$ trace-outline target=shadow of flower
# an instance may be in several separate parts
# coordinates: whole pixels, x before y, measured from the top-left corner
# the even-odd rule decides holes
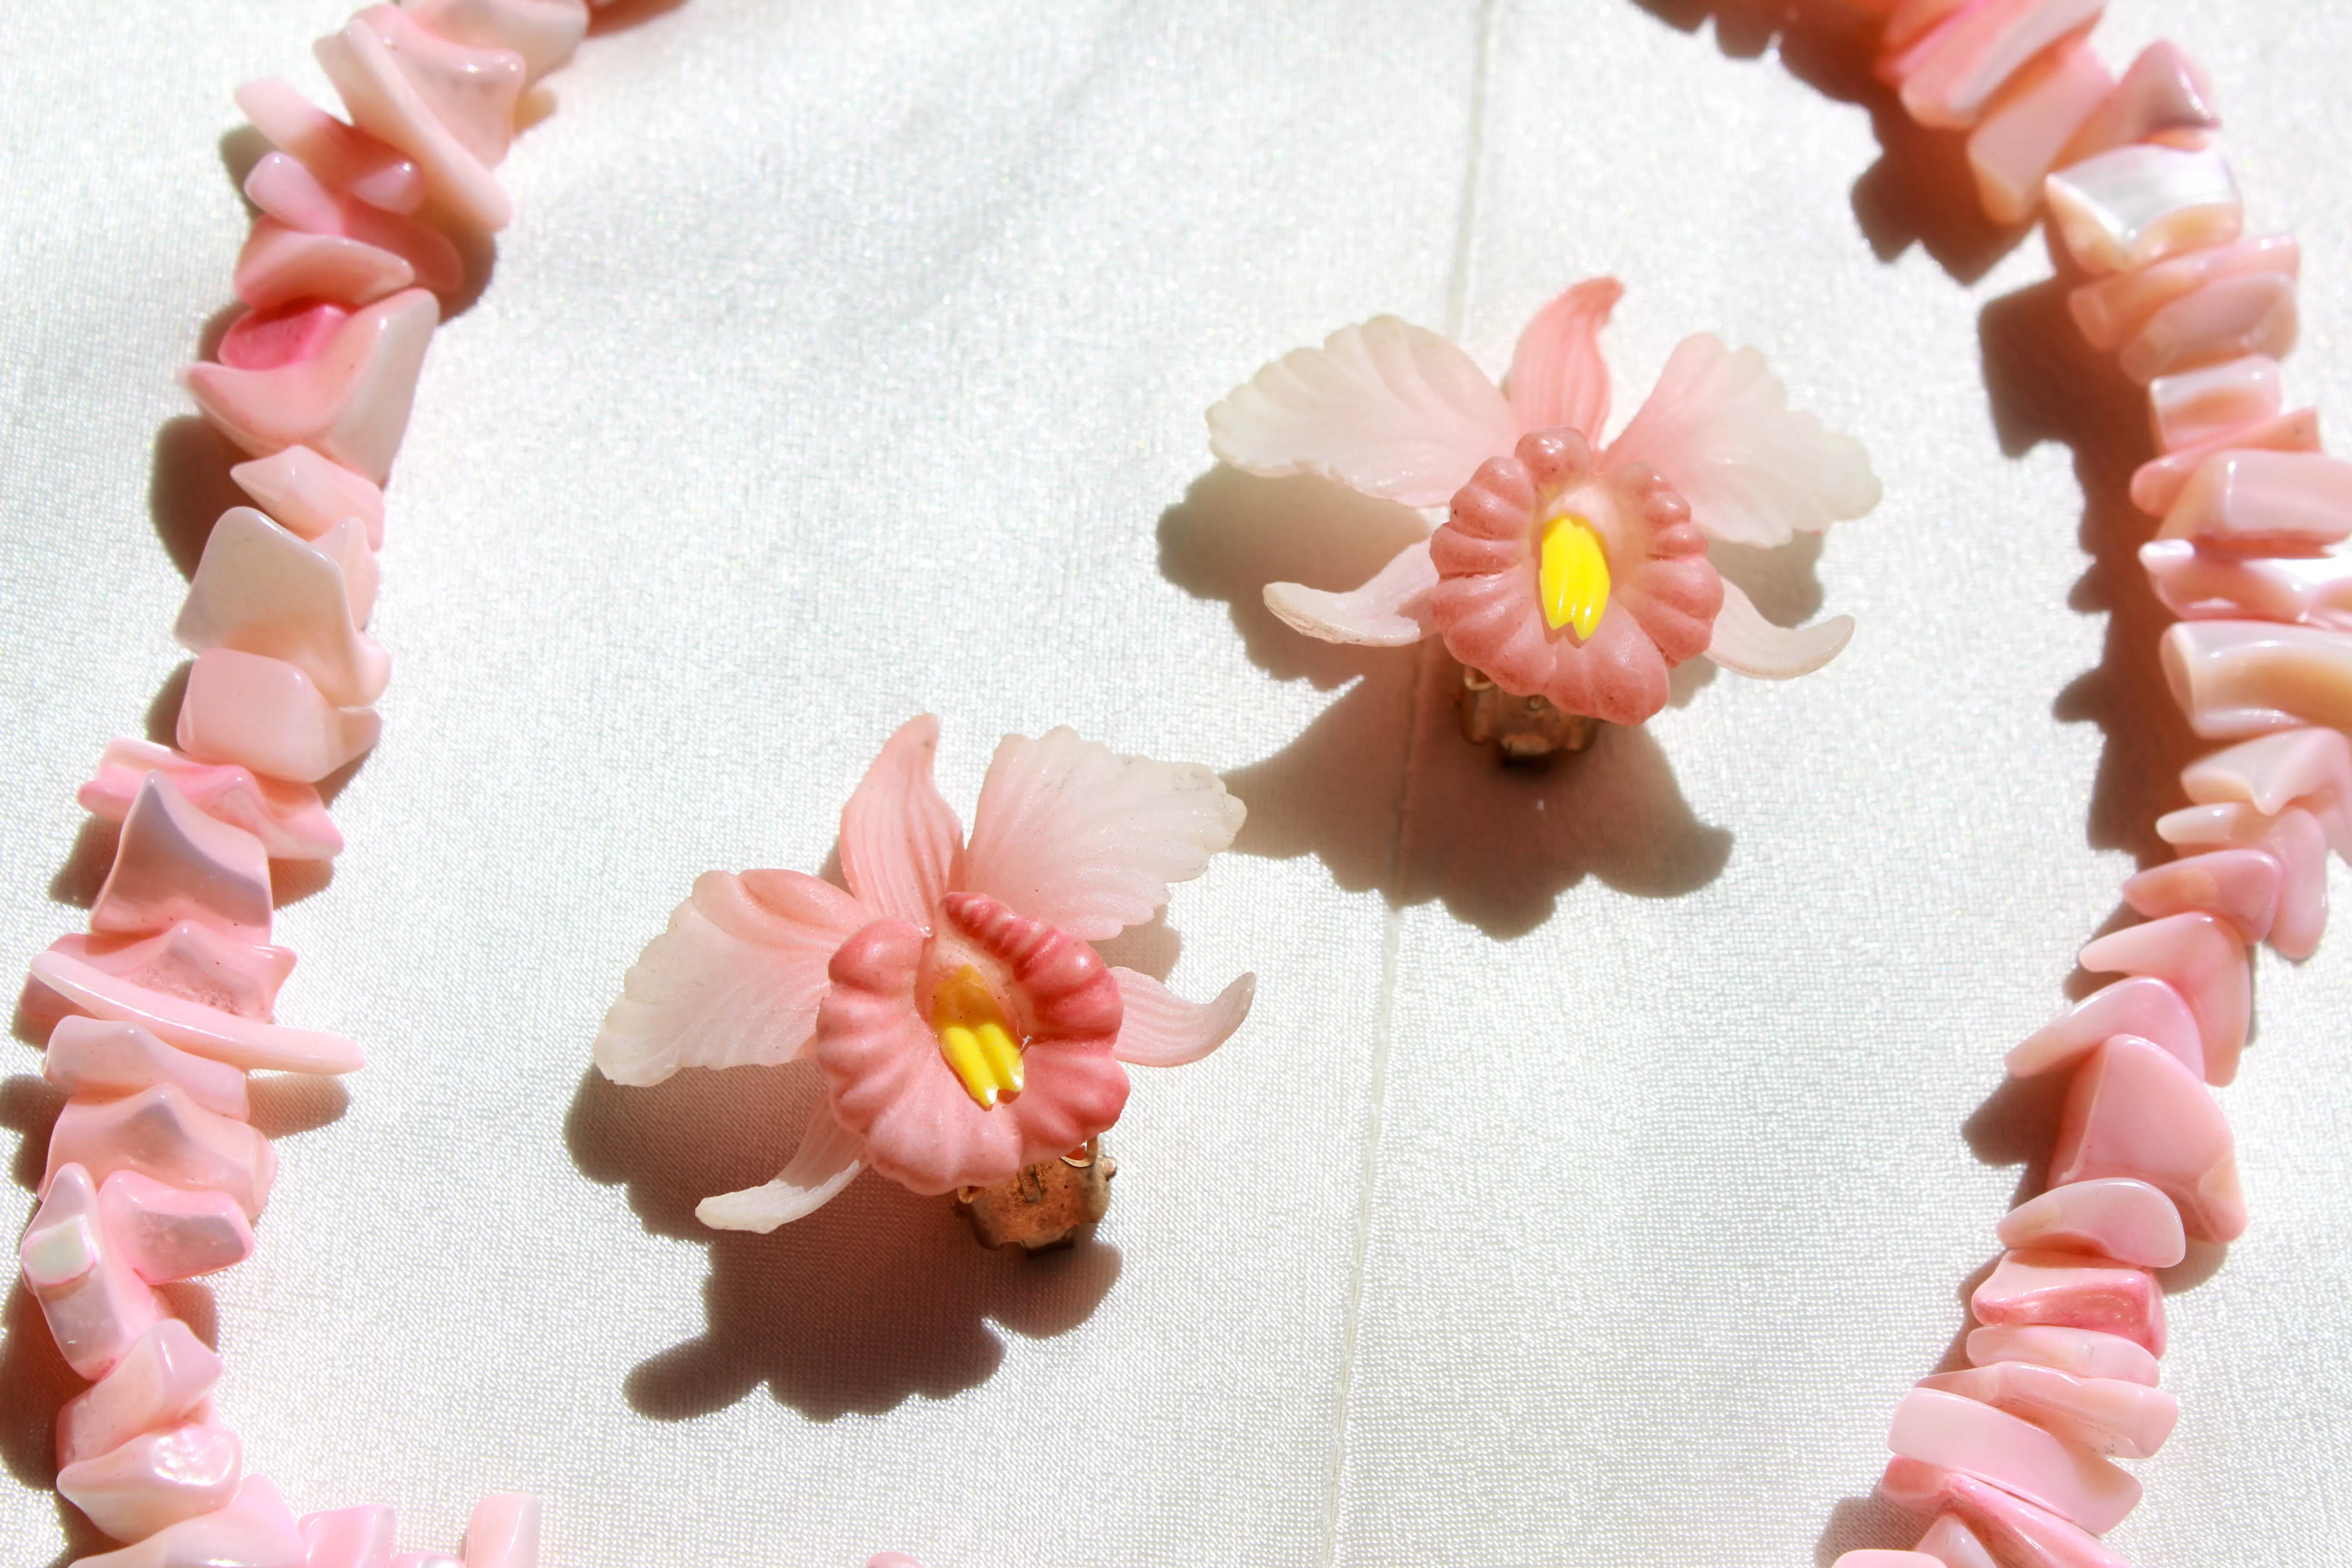
[[[766,1181],[784,1163],[819,1090],[813,1068],[796,1065],[687,1072],[649,1089],[614,1086],[592,1068],[584,1074],[566,1121],[567,1147],[591,1180],[625,1186],[630,1205],[649,1233],[700,1242],[709,1255],[703,1331],[647,1357],[628,1374],[624,1392],[634,1409],[657,1419],[684,1420],[729,1407],[764,1385],[774,1399],[815,1420],[887,1412],[911,1396],[943,1398],[987,1380],[1005,1353],[992,1323],[1030,1338],[1051,1338],[1082,1323],[1107,1295],[1121,1268],[1118,1249],[1091,1238],[1065,1252],[1028,1258],[981,1248],[946,1198],[922,1198],[868,1173],[816,1213],[765,1236],[707,1229],[693,1215],[700,1198]]]

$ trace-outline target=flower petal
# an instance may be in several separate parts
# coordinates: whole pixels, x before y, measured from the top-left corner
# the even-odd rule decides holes
[[[1310,472],[1363,494],[1420,507],[1442,506],[1486,458],[1508,451],[1518,433],[1509,403],[1465,353],[1444,338],[1390,315],[1333,333],[1319,349],[1300,349],[1270,364],[1208,412],[1212,448],[1225,463],[1265,478]]]
[[[764,1184],[703,1199],[696,1207],[697,1219],[710,1228],[768,1233],[824,1205],[845,1187],[862,1168],[862,1141],[844,1129],[822,1103],[813,1114],[798,1147],[778,1177]]]
[[[841,814],[840,860],[849,889],[873,913],[886,915],[928,929],[938,900],[945,892],[961,838],[959,823],[932,782],[932,763],[938,743],[939,721],[932,715],[921,715],[901,727],[885,745]]]
[[[983,783],[959,886],[997,898],[1016,910],[1087,941],[1103,940],[1148,919],[1169,897],[1169,884],[1199,876],[1213,854],[1229,847],[1245,817],[1244,807],[1206,766],[1122,756],[1059,727],[1038,739],[1007,735],[999,746]]]
[[[1577,430],[1590,440],[1598,439],[1606,422],[1610,398],[1610,377],[1597,341],[1624,288],[1613,277],[1583,281],[1567,290],[1533,317],[1518,340],[1506,388],[1513,413],[1521,432],[1564,426]]]
[[[1675,349],[1651,395],[1606,455],[1608,466],[1637,461],[1654,468],[1689,503],[1694,520],[1707,534],[1726,541],[1768,546],[1786,542],[1793,531],[1820,531],[1836,521],[1860,518],[1878,503],[1882,489],[1858,441],[1825,430],[1814,416],[1789,409],[1786,390],[1753,348],[1731,352],[1710,334],[1687,338]]]
[[[872,918],[852,897],[828,883],[791,871],[709,872],[698,878],[688,899],[676,907],[667,930],[649,943],[625,977],[623,996],[610,1008],[593,1048],[595,1064],[614,1082],[635,1085],[657,1084],[683,1067],[719,1068],[789,1061],[808,1039],[826,983],[826,965],[843,942]]]
[[[1784,628],[1766,619],[1742,590],[1727,580],[1723,580],[1723,604],[1714,621],[1712,639],[1705,651],[1709,660],[1736,672],[1759,679],[1787,679],[1811,673],[1830,662],[1848,643],[1855,624],[1850,616],[1839,616],[1803,628]]]
[[[1255,974],[1245,973],[1228,985],[1216,998],[1205,1005],[1186,1001],[1150,976],[1118,966],[1110,970],[1122,996],[1123,1020],[1112,1054],[1130,1064],[1166,1068],[1200,1060],[1223,1044],[1245,1020],[1255,995]]]
[[[1363,586],[1341,595],[1291,583],[1270,583],[1264,590],[1265,604],[1284,622],[1305,635],[1335,643],[1383,647],[1409,646],[1424,638],[1430,631],[1428,595],[1438,580],[1426,538],[1404,548]]]

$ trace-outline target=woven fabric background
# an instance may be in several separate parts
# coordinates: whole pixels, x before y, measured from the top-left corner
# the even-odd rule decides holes
[[[373,1059],[342,1091],[280,1084],[259,1097],[284,1161],[257,1257],[216,1284],[224,1415],[299,1510],[394,1501],[409,1545],[450,1548],[482,1491],[544,1493],[551,1564],[845,1568],[894,1545],[937,1567],[1696,1563],[1801,1568],[1911,1536],[1870,1495],[1895,1400],[1948,1354],[2053,1106],[2002,1083],[2000,1052],[2066,1004],[2073,952],[2105,923],[2190,748],[2164,701],[2125,486],[2147,443],[2130,389],[2072,352],[2047,248],[1971,219],[1952,144],[1909,131],[1833,57],[1702,0],[696,0],[589,43],[504,171],[520,212],[480,291],[436,340],[396,479],[378,632],[396,658],[383,742],[334,800],[351,850],[278,920],[301,959],[280,1017],[361,1037]],[[967,810],[997,736],[1067,722],[1121,749],[1213,763],[1252,808],[1239,847],[1113,954],[1201,995],[1253,968],[1260,1001],[1247,1030],[1202,1067],[1138,1077],[1112,1214],[1091,1246],[1036,1263],[981,1254],[945,1209],[866,1177],[823,1214],[766,1238],[703,1232],[693,1201],[772,1174],[793,1138],[794,1084],[755,1070],[622,1091],[589,1072],[588,1046],[626,967],[703,868],[823,865],[841,804],[882,738],[925,708],[945,717],[942,787]],[[1609,342],[1624,414],[1687,331],[1761,346],[1803,405],[1867,442],[1886,486],[1879,513],[1780,557],[1724,556],[1773,615],[1855,614],[1854,643],[1825,673],[1783,688],[1688,670],[1659,720],[1538,777],[1507,774],[1453,738],[1443,661],[1305,644],[1259,607],[1265,581],[1357,582],[1404,538],[1392,513],[1213,466],[1201,411],[1270,357],[1383,310],[1452,331],[1498,372],[1525,318],[1570,281],[1610,270],[1632,288]],[[341,23],[343,0],[16,0],[0,32],[0,953],[16,964],[81,921],[107,853],[72,800],[107,739],[169,718],[173,618],[204,527],[232,499],[175,374],[221,321],[242,228],[233,85],[280,73],[325,96],[306,42]],[[2144,1568],[2340,1564],[2351,1532],[2352,939],[2305,966],[2261,961],[2259,1037],[2225,1103],[2241,1140],[2253,1230],[2175,1272],[2168,1378],[2187,1415],[2115,1543]],[[2352,408],[2352,28],[2324,0],[2120,0],[2100,36],[2114,63],[2169,35],[2211,68],[2257,223],[2305,241],[2301,400]],[[68,1384],[20,1290],[0,1353],[0,1556],[35,1564],[99,1543],[54,1498],[47,1426]],[[28,1190],[58,1100],[16,1045],[0,1105]]]

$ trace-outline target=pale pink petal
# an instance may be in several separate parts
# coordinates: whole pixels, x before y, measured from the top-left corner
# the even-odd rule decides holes
[[[1300,349],[1270,364],[1208,412],[1212,450],[1233,467],[1267,478],[1310,472],[1363,494],[1420,507],[1442,506],[1486,458],[1508,451],[1519,432],[1507,400],[1461,350],[1433,332],[1387,315],[1333,333],[1319,349]]]
[[[1592,440],[1599,437],[1607,420],[1611,383],[1597,341],[1624,288],[1614,278],[1600,278],[1573,286],[1538,313],[1519,337],[1506,387],[1515,418],[1522,432],[1565,426]]]
[[[1207,766],[1122,756],[1061,727],[1038,739],[1007,735],[999,746],[983,783],[958,886],[1002,900],[1024,913],[1092,942],[1148,920],[1169,898],[1169,884],[1199,876],[1213,854],[1229,847],[1244,822],[1245,809]]]
[[[1825,430],[1814,416],[1789,409],[1786,391],[1754,349],[1730,351],[1710,334],[1686,338],[1675,351],[1650,397],[1606,455],[1608,466],[1637,461],[1654,468],[1690,504],[1693,520],[1708,534],[1726,541],[1766,546],[1785,543],[1794,531],[1817,531],[1867,513],[1879,500],[1882,489],[1858,441]]]
[[[1255,975],[1245,973],[1207,1005],[1186,1001],[1150,976],[1118,966],[1110,970],[1122,997],[1123,1021],[1112,1052],[1119,1059],[1131,1065],[1164,1068],[1180,1066],[1202,1059],[1223,1043],[1244,1022],[1254,999]]]
[[[1710,660],[1733,671],[1759,679],[1787,679],[1808,674],[1826,665],[1847,645],[1855,626],[1851,616],[1839,616],[1803,628],[1784,628],[1767,619],[1739,587],[1726,579],[1723,583],[1723,600],[1706,654]]]
[[[1363,586],[1341,595],[1291,583],[1270,583],[1264,590],[1265,604],[1283,621],[1303,634],[1333,643],[1385,647],[1409,646],[1424,638],[1431,630],[1429,595],[1438,578],[1426,538],[1404,548]]]
[[[950,869],[961,845],[960,825],[933,783],[932,765],[939,737],[938,719],[927,713],[907,722],[887,741],[841,814],[840,860],[849,889],[870,910],[929,929],[936,903],[950,885]]]
[[[844,1189],[862,1168],[862,1141],[841,1126],[825,1106],[820,1104],[813,1114],[799,1145],[781,1173],[766,1184],[706,1198],[695,1209],[698,1221],[712,1228],[766,1233],[815,1211]]]
[[[717,1068],[789,1061],[808,1039],[826,983],[826,964],[842,942],[874,918],[856,900],[829,883],[792,871],[706,872],[625,977],[623,996],[610,1008],[593,1049],[596,1065],[612,1081],[635,1085],[657,1084],[683,1067]]]

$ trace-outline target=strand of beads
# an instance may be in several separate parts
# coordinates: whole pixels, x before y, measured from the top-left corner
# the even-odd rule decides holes
[[[2004,224],[2046,216],[2081,279],[2069,301],[2082,337],[2147,389],[2158,456],[2135,475],[2132,501],[2160,522],[2140,557],[2164,605],[2179,617],[2161,653],[2170,688],[2200,738],[2240,742],[2189,765],[2181,781],[2190,805],[2157,824],[2182,858],[2132,877],[2121,891],[2140,922],[2093,942],[2079,956],[2085,972],[2121,976],[2009,1053],[2011,1075],[2070,1074],[2044,1191],[2000,1221],[2003,1258],[1973,1296],[1968,1369],[1923,1380],[1896,1407],[1881,1494],[1934,1519],[1914,1550],[1848,1552],[1841,1568],[2126,1568],[2098,1539],[2137,1504],[2140,1484],[2112,1459],[2147,1458],[2170,1436],[2179,1405],[2157,1386],[2166,1329],[2157,1270],[2182,1261],[2189,1239],[2226,1244],[2246,1228],[2231,1131],[2209,1087],[2231,1082],[2249,1028],[2252,945],[2265,941],[2290,960],[2310,956],[2325,925],[2327,851],[2352,852],[2352,559],[2328,552],[2352,531],[2352,467],[2320,454],[2315,416],[2283,412],[2279,362],[2296,338],[2297,246],[2291,237],[2249,237],[2204,73],[2177,47],[2158,43],[2116,77],[2086,43],[2102,0],[1870,0],[1883,22],[1879,71],[1921,125],[1963,132],[1985,212]]]
[[[385,482],[441,304],[466,279],[452,235],[503,227],[511,207],[492,176],[535,81],[569,58],[589,25],[586,0],[404,0],[367,8],[315,48],[352,119],[332,119],[278,79],[247,84],[237,102],[274,148],[253,167],[244,189],[258,214],[234,272],[246,310],[188,381],[204,415],[250,459],[231,471],[257,506],[231,509],[212,529],[174,631],[194,658],[171,746],[118,739],[79,798],[90,812],[121,824],[116,854],[83,934],[66,936],[32,962],[26,1014],[50,1022],[44,1071],[68,1098],[51,1135],[39,1208],[20,1247],[21,1268],[68,1364],[92,1385],[64,1406],[57,1427],[58,1489],[124,1549],[81,1560],[91,1568],[532,1568],[538,1560],[539,1505],[529,1497],[492,1495],[475,1510],[461,1558],[394,1551],[394,1510],[374,1505],[295,1517],[269,1480],[246,1472],[239,1439],[218,1422],[211,1396],[223,1363],[177,1314],[166,1289],[247,1258],[277,1168],[274,1150],[248,1123],[248,1073],[338,1074],[362,1065],[352,1041],[272,1023],[275,998],[295,955],[271,943],[272,863],[328,860],[343,846],[316,786],[373,746],[390,660],[365,629],[377,590]]]

